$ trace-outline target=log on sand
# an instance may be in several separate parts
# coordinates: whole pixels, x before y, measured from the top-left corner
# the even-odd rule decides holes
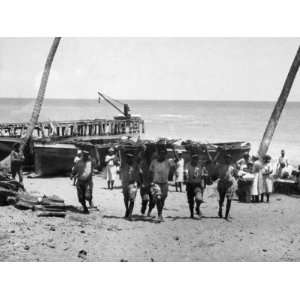
[[[63,218],[67,215],[66,214],[65,212],[43,212],[41,213],[40,213],[36,216],[41,217],[59,217]]]

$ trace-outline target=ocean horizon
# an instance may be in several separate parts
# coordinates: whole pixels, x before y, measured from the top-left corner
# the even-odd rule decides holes
[[[119,100],[130,104],[131,113],[140,115],[145,121],[146,132],[144,137],[154,139],[160,137],[197,140],[203,142],[224,142],[243,141],[250,142],[252,146],[252,153],[256,153],[269,118],[275,105],[275,101],[263,101],[205,100],[168,100]],[[103,101],[99,104],[97,99],[47,99],[44,102],[39,120],[69,120],[103,118],[112,118],[120,113],[107,103]],[[270,155],[276,159],[279,155],[281,149],[285,149],[287,156],[291,163],[300,164],[300,139],[296,134],[300,127],[300,102],[293,102],[287,102],[274,135],[269,151]],[[23,122],[29,120],[34,102],[34,98],[0,98],[0,122]]]

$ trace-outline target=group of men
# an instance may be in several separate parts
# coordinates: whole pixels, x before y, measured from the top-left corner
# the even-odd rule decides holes
[[[125,218],[131,220],[136,197],[139,189],[142,201],[141,208],[141,214],[150,217],[153,209],[157,207],[157,220],[162,223],[163,219],[163,211],[168,194],[169,186],[169,176],[171,168],[175,167],[180,158],[174,149],[174,158],[170,159],[166,148],[162,147],[157,150],[157,154],[149,161],[145,155],[136,155],[126,151],[121,163],[120,172],[125,209]],[[203,195],[206,187],[208,175],[204,162],[200,160],[198,153],[192,153],[190,159],[184,166],[184,173],[186,188],[187,199],[191,218],[196,214],[200,219],[202,217],[200,206],[203,202]],[[92,206],[92,190],[93,186],[92,181],[93,168],[91,159],[88,152],[82,151],[82,157],[75,165],[72,172],[71,178],[77,177],[76,183],[79,202],[82,204],[84,212],[88,214],[88,209],[86,205],[87,200]],[[234,168],[231,164],[231,158],[228,154],[225,159],[225,163],[220,166],[220,170],[218,188],[220,198],[219,205],[219,217],[223,218],[223,205],[226,198],[227,201],[225,215],[225,219],[228,219],[231,203],[236,186],[234,175]]]

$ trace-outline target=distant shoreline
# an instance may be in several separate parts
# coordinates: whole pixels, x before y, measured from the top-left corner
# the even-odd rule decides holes
[[[154,101],[161,102],[159,101],[168,102],[209,102],[218,103],[222,102],[235,103],[274,103],[278,100],[277,99],[273,100],[229,100],[221,99],[223,100],[203,99],[123,99],[117,98],[118,101],[125,102],[136,102],[140,101],[145,102],[149,101],[150,102],[156,102]],[[97,97],[93,98],[45,98],[46,101],[98,101]],[[0,97],[0,102],[3,101],[32,101],[36,99],[33,96],[32,98],[28,97],[19,97],[21,98],[15,97]],[[300,99],[298,100],[288,100],[287,103],[300,103]]]

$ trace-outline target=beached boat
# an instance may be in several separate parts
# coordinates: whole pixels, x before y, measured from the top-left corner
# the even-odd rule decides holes
[[[144,122],[140,116],[117,116],[113,119],[77,120],[73,121],[47,122],[39,122],[34,129],[33,135],[25,152],[25,157],[28,157],[27,162],[34,165],[35,173],[40,176],[63,174],[70,172],[76,152],[80,143],[84,146],[91,147],[94,145],[101,145],[109,143],[114,143],[122,139],[132,137],[139,137],[144,131]],[[4,123],[0,125],[0,155],[3,159],[9,154],[14,144],[22,142],[22,138],[26,133],[28,123]]]

